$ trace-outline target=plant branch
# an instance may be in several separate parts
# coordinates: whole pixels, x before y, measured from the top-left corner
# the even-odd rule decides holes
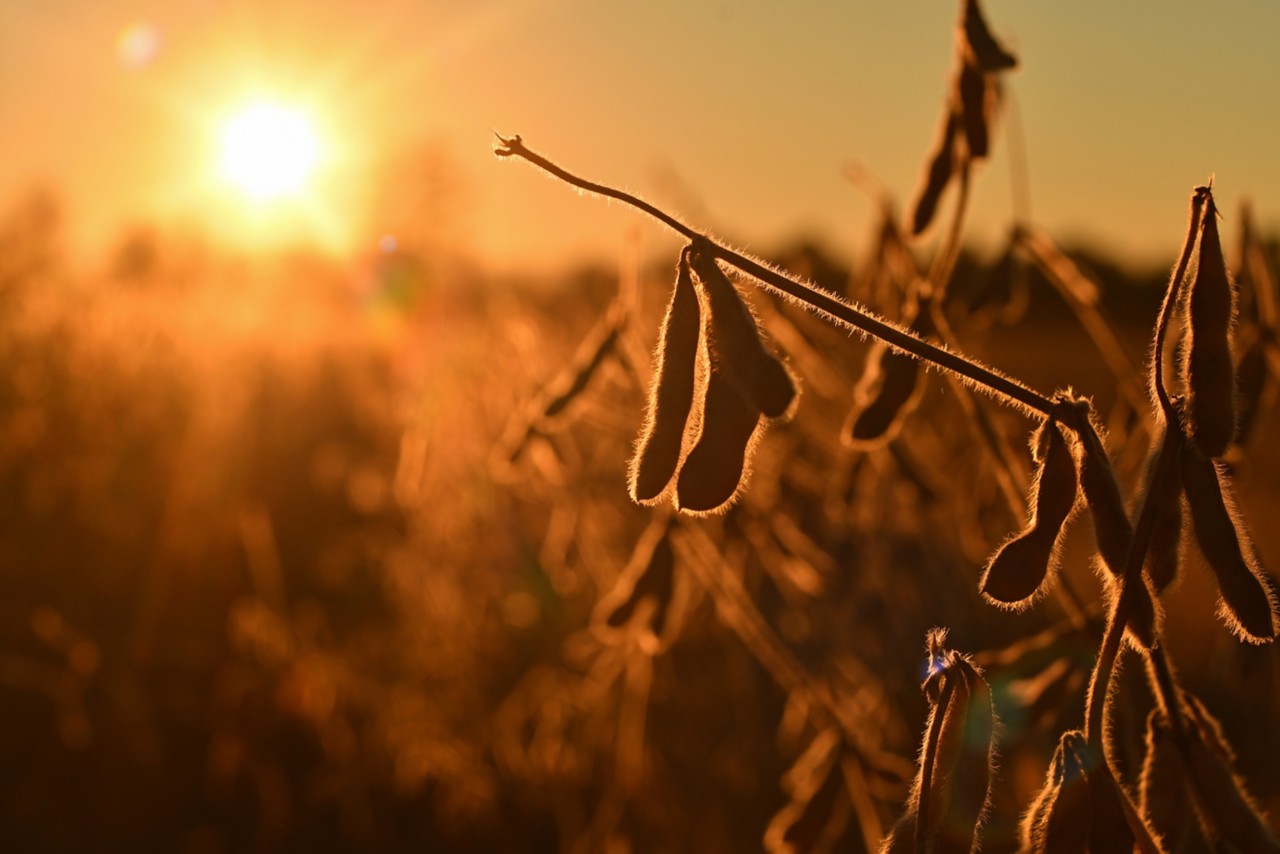
[[[1109,614],[1105,633],[1092,676],[1086,700],[1085,733],[1090,745],[1101,750],[1105,702],[1116,660],[1136,591],[1142,584],[1142,572],[1160,502],[1167,500],[1169,480],[1175,475],[1180,432],[1177,424],[1165,424],[1158,458],[1138,514],[1118,593]]]
[[[714,241],[652,205],[628,193],[580,178],[526,147],[519,136],[499,137],[495,155],[502,157],[520,157],[565,182],[586,191],[624,202],[648,214],[692,241],[699,241],[706,251],[756,279],[773,290],[798,301],[840,325],[877,338],[896,350],[954,373],[976,387],[1033,416],[1047,416],[1053,407],[1053,401],[1022,383],[950,350],[931,344],[864,307],[847,302],[812,285],[785,275],[761,262],[738,253]]]
[[[959,178],[959,189],[951,221],[946,238],[939,248],[931,266],[928,276],[937,304],[945,303],[945,296],[960,253],[963,229],[971,195],[971,183],[972,163],[967,157],[961,166]]]

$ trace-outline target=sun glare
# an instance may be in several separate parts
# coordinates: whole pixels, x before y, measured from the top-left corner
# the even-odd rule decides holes
[[[304,190],[320,158],[320,144],[313,125],[301,111],[281,104],[259,101],[248,106],[233,115],[223,127],[221,138],[221,167],[223,175],[229,182],[253,200],[263,202],[299,193]]]

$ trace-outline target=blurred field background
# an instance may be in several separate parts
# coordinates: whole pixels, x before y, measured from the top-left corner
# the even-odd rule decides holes
[[[913,189],[936,116],[955,10],[945,2],[908,27],[886,12],[850,5],[834,24],[820,4],[773,21],[761,5],[700,7],[674,45],[699,37],[708,54],[675,69],[696,93],[664,114],[662,77],[618,88],[596,119],[557,113],[580,94],[557,73],[520,82],[534,60],[550,68],[562,53],[541,32],[576,14],[585,67],[641,75],[667,32],[617,35],[628,23],[576,4],[485,4],[483,14],[430,9],[442,22],[426,48],[401,40],[409,11],[361,30],[359,63],[335,78],[376,83],[389,65],[381,98],[358,106],[403,117],[416,109],[410,58],[438,47],[429,90],[438,127],[371,118],[369,140],[329,103],[334,148],[345,138],[371,143],[296,195],[255,202],[209,152],[217,151],[223,126],[197,123],[208,132],[182,161],[182,145],[79,97],[100,69],[166,92],[170,44],[179,66],[198,55],[196,33],[276,60],[291,56],[289,81],[324,67],[324,46],[341,42],[345,12],[321,4],[187,3],[179,13],[143,4],[17,4],[0,11],[0,109],[15,155],[0,170],[0,845],[5,851],[752,851],[792,798],[782,778],[815,735],[786,665],[769,658],[778,643],[854,720],[864,756],[876,757],[863,810],[833,791],[805,814],[798,850],[853,850],[869,845],[867,822],[888,828],[905,796],[927,705],[919,690],[926,630],[951,627],[952,642],[972,653],[1001,650],[1062,620],[1054,601],[1012,616],[979,600],[975,580],[993,545],[1023,520],[1011,518],[961,412],[937,374],[904,434],[911,455],[842,449],[837,439],[868,345],[761,299],[756,308],[804,380],[806,396],[794,421],[769,432],[743,503],[723,519],[690,525],[657,654],[643,627],[606,622],[651,514],[625,499],[625,466],[644,407],[647,371],[678,244],[620,211],[490,158],[490,128],[527,134],[590,176],[628,182],[832,290],[869,300],[877,211],[841,173],[852,159],[882,174],[896,197]],[[1038,218],[1069,238],[1072,255],[1102,283],[1105,306],[1136,365],[1142,360],[1183,222],[1186,193],[1210,168],[1224,187],[1224,235],[1235,246],[1237,198],[1253,198],[1273,268],[1280,222],[1280,166],[1255,152],[1275,90],[1225,80],[1212,105],[1224,120],[1214,128],[1174,81],[1139,112],[1187,142],[1129,185],[1107,172],[1140,158],[1101,107],[1081,142],[1107,161],[1083,178],[1069,163],[1052,167],[1055,111],[1119,97],[1092,78],[1111,56],[1113,31],[1049,37],[1058,23],[1022,4],[989,2],[990,16],[1020,34],[1029,83],[1018,91]],[[1044,277],[1000,248],[1009,224],[1008,147],[1002,134],[949,313],[965,347],[1045,392],[1068,384],[1112,409],[1116,382]],[[1169,600],[1170,652],[1187,683],[1222,720],[1252,791],[1273,816],[1280,809],[1280,743],[1273,736],[1280,667],[1274,647],[1245,647],[1224,631],[1208,603],[1217,594],[1196,556]],[[1003,754],[996,810],[984,850],[1013,850],[1016,819],[1063,727],[1073,726],[1101,624],[1061,634],[1038,660],[985,658],[1012,751]],[[774,25],[790,47],[772,62],[778,103],[798,104],[789,128],[755,132],[736,102],[696,118],[698,143],[651,127],[693,120],[692,104],[724,84],[712,61]],[[1242,503],[1265,560],[1280,561],[1280,427],[1272,393],[1248,442],[1233,461]],[[822,58],[843,51],[818,30],[876,42],[875,30],[891,31],[907,63],[927,54],[931,64],[904,74],[901,92],[871,91],[873,83],[823,67],[815,79],[781,72],[812,37]],[[539,420],[537,410],[617,298],[633,310],[618,348],[562,414]],[[1184,72],[1165,52],[1182,57],[1176,37],[1264,28],[1241,19],[1207,28],[1187,3],[1161,15],[1156,29],[1170,36],[1137,75]],[[1275,55],[1251,43],[1175,60],[1216,75],[1253,73],[1275,81]],[[1095,43],[1085,79],[1036,77],[1037,49],[1051,60]],[[1065,574],[1091,602],[1090,534],[1073,543]],[[996,413],[996,426],[1014,447],[1024,448],[1027,421]],[[868,100],[885,106],[874,130],[842,123]],[[481,63],[493,76],[468,100],[455,89]],[[1139,743],[1149,697],[1117,724]],[[705,168],[709,145],[730,149],[732,169]],[[201,176],[172,203],[177,173]],[[820,180],[813,218],[796,213]]]

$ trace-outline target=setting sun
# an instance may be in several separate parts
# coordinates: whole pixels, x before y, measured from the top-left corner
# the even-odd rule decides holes
[[[320,144],[313,125],[301,111],[273,102],[257,102],[246,107],[232,116],[221,129],[221,168],[223,176],[243,193],[257,201],[265,201],[296,193],[304,189],[320,158]]]

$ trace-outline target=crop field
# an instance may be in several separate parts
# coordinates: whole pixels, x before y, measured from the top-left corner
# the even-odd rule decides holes
[[[966,243],[988,165],[1008,142],[1006,83],[1033,59],[1011,48],[994,11],[960,0],[935,137],[918,140],[919,182],[899,198],[861,165],[844,177],[871,209],[869,240],[852,261],[808,238],[747,251],[690,213],[642,199],[578,152],[500,127],[489,142],[499,183],[543,173],[537,192],[677,234],[668,258],[629,232],[615,258],[547,273],[500,272],[406,237],[354,255],[299,251],[240,253],[138,229],[95,266],[75,254],[57,197],[31,192],[0,208],[0,851],[972,852],[1280,852],[1280,606],[1273,569],[1280,564],[1280,243],[1267,227],[1277,202],[1204,178],[1184,188],[1160,264],[1138,263],[1055,235],[1021,208],[993,252]],[[310,143],[297,115],[260,106],[228,130],[228,175],[262,198],[295,191]],[[289,146],[285,161],[258,162],[262,127]]]

